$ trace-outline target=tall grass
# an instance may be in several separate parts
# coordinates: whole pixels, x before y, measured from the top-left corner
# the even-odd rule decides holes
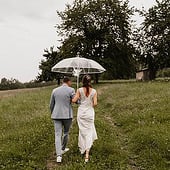
[[[119,132],[119,136],[116,140],[120,141],[123,149],[127,154],[127,161],[131,168],[144,169],[162,170],[166,170],[170,169],[170,131],[169,133],[170,125],[170,97],[169,84],[163,83],[135,83],[133,84],[121,84],[110,87],[104,95],[103,101],[106,109],[107,115],[113,121],[115,126],[114,129],[115,131]]]

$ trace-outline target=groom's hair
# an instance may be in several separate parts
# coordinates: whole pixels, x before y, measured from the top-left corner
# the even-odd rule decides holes
[[[63,83],[67,83],[72,80],[68,77],[64,77],[63,79]]]

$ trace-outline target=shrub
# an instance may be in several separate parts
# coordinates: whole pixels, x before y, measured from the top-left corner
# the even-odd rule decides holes
[[[157,77],[170,77],[170,68],[164,68],[166,69],[159,70],[157,73]]]

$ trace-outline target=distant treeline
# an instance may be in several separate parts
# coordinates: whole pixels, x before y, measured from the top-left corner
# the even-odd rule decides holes
[[[2,78],[0,84],[0,90],[6,90],[19,89],[28,88],[32,88],[41,87],[48,86],[56,84],[57,83],[53,81],[45,82],[40,82],[36,81],[36,80],[25,83],[23,83],[17,80],[18,79],[12,79],[14,78],[10,79]]]

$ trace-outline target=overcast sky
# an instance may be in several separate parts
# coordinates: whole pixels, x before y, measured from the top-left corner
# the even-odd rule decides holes
[[[19,0],[0,0],[0,79],[3,77],[10,78],[12,77],[18,79],[23,82],[33,80],[37,76],[39,71],[38,68],[39,62],[41,61],[43,52],[44,49],[54,45],[55,46],[59,45],[58,38],[54,26],[59,23],[59,19],[56,14],[56,10],[63,10],[66,3],[72,3],[73,0]],[[130,5],[139,8],[143,6],[147,9],[154,4],[155,0],[130,0]],[[138,24],[142,21],[137,15],[135,18]]]

